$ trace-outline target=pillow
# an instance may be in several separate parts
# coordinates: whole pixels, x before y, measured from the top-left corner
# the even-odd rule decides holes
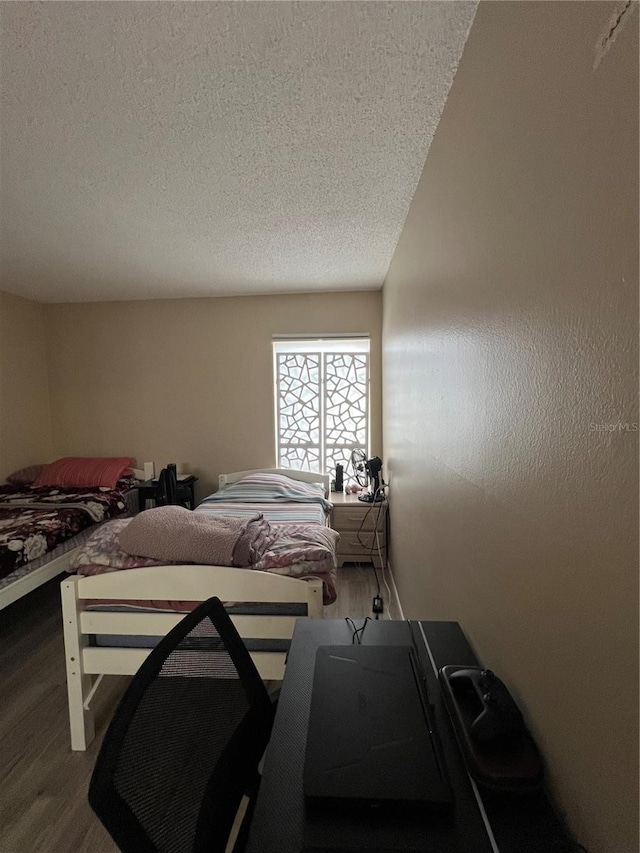
[[[9,484],[16,486],[32,485],[42,471],[43,465],[32,465],[16,471],[9,475],[6,479]]]
[[[331,504],[324,499],[324,487],[319,483],[308,483],[292,479],[284,475],[268,472],[254,472],[233,483],[226,485],[207,498],[207,502],[214,501],[227,501],[249,503],[273,501],[279,502],[318,503],[323,506],[326,512],[331,511]]]
[[[45,486],[70,487],[100,487],[114,489],[118,480],[133,461],[132,457],[94,458],[66,457],[44,466],[34,483],[34,487]]]
[[[324,496],[324,486],[318,482],[306,482],[277,473],[266,471],[256,471],[246,476],[227,487],[231,489],[242,484],[249,484],[255,488],[277,493],[281,492],[306,497]]]

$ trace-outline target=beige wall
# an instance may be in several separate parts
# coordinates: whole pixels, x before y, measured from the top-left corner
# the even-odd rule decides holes
[[[29,465],[49,461],[52,449],[46,354],[45,349],[44,306],[0,291],[0,482],[14,470]]]
[[[638,244],[638,11],[594,72],[594,47],[612,12],[611,3],[485,3],[481,4],[383,290],[384,455],[392,489],[392,564],[407,616],[459,620],[482,659],[504,677],[521,703],[549,762],[549,776],[574,830],[591,853],[637,853],[638,842],[638,433],[619,426],[599,432],[598,424],[637,424]]]
[[[158,468],[173,460],[199,475],[198,491],[201,497],[212,490],[220,472],[275,465],[273,366],[271,341],[273,334],[362,332],[371,334],[372,451],[381,452],[381,368],[380,364],[381,292],[323,294],[52,305],[47,306],[47,315],[52,407],[56,455],[132,454],[140,463],[153,460]]]

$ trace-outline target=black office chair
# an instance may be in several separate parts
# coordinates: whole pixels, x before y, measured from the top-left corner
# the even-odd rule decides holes
[[[177,493],[177,479],[172,469],[165,468],[160,471],[156,492],[156,506],[176,505]]]
[[[176,469],[175,465],[168,465],[166,468],[162,469],[158,478],[158,483],[156,491],[156,506],[177,505],[185,507],[188,505],[191,509],[195,508],[191,504],[191,493],[188,487],[181,486],[177,478]]]
[[[191,612],[158,644],[135,675],[119,705],[102,744],[89,788],[89,803],[123,853],[223,853],[243,794],[254,800],[259,778],[257,768],[271,733],[274,708],[246,647],[218,598],[211,598]],[[240,850],[246,840],[246,822],[233,853]]]

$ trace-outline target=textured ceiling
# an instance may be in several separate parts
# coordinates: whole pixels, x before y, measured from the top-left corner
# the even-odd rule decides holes
[[[44,3],[1,3],[2,55],[0,288],[42,301],[106,300],[378,288],[382,285],[475,12],[476,2],[108,2]]]

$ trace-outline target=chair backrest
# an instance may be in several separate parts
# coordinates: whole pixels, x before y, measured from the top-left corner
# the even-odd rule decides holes
[[[158,482],[156,490],[156,506],[173,505],[188,506],[193,510],[192,499],[192,494],[189,488],[181,485],[177,477],[176,468],[175,464],[169,464],[166,468],[162,469],[158,478]]]
[[[89,790],[89,802],[123,853],[223,853],[240,800],[256,776],[258,763],[268,742],[273,720],[273,706],[249,654],[220,601],[214,597],[200,605],[171,630],[147,658],[125,692],[107,732],[97,760]]]
[[[161,470],[158,479],[158,483],[156,491],[156,505],[160,506],[177,504],[177,493],[178,489],[176,472],[174,467],[169,466]]]

